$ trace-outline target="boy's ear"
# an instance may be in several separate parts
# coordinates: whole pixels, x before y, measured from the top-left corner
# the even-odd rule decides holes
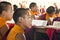
[[[23,18],[21,17],[19,17],[18,21],[19,19],[19,22],[22,22]]]
[[[3,17],[6,13],[4,10],[2,13]]]

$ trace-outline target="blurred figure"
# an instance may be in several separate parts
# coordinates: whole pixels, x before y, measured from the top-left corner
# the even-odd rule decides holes
[[[17,5],[13,5],[14,12],[17,8],[19,7]]]
[[[33,16],[38,14],[39,12],[38,13],[38,8],[36,3],[32,2],[29,7],[30,9],[30,16]]]
[[[55,21],[60,21],[60,17],[59,10],[60,9],[56,10],[55,16],[57,17],[53,20]]]
[[[55,13],[55,8],[53,6],[49,6],[46,11],[46,14],[40,16],[39,19],[42,20],[47,20],[48,21],[48,25],[52,25],[52,22],[54,18],[53,16]]]
[[[56,10],[56,14],[55,12],[56,17],[59,17],[59,10]]]
[[[22,8],[26,8],[27,2],[26,1],[22,1],[22,3],[19,3],[21,9]]]
[[[45,4],[44,7],[41,7],[40,5],[40,11],[42,15],[45,14]]]
[[[12,7],[11,3],[5,1],[1,1],[3,2],[0,2],[0,36],[3,37],[6,32],[9,28],[6,22],[6,21],[11,20],[13,15],[12,11]],[[2,38],[1,38],[2,40],[4,39]]]
[[[54,3],[55,9],[58,10],[58,7],[56,3]]]
[[[22,8],[22,4],[20,3],[19,2],[20,8]]]
[[[26,40],[26,38],[24,34],[24,30],[27,28],[31,27],[31,20],[32,22],[30,15],[29,17],[29,12],[27,11],[28,10],[23,8],[19,8],[14,12],[13,19],[15,21],[15,25],[14,26],[9,33],[7,37],[7,40]]]
[[[58,15],[60,18],[60,9],[58,9],[59,11],[59,15]]]

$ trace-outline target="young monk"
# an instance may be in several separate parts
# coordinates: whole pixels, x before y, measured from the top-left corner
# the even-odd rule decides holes
[[[46,14],[40,16],[39,19],[42,20],[47,20],[48,21],[48,25],[52,25],[53,19],[56,17],[54,15],[56,10],[55,9],[53,6],[51,6],[47,8],[46,13]]]
[[[0,40],[1,40],[3,36],[8,29],[7,24],[6,26],[6,21],[11,19],[12,17],[12,8],[11,3],[5,1],[1,1],[3,2],[0,2],[0,35],[1,39]]]
[[[38,8],[36,3],[32,2],[29,7],[31,9],[30,12],[30,16],[33,16],[38,14]]]
[[[9,33],[7,37],[7,40],[26,40],[24,33],[24,30],[29,27],[31,27],[31,18],[28,11],[26,9],[22,8],[20,8],[16,9],[16,11],[14,13],[13,18],[15,22],[15,25],[14,26]]]

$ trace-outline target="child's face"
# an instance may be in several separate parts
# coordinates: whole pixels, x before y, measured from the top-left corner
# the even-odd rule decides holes
[[[9,7],[7,11],[6,12],[6,17],[8,20],[12,19],[13,15],[13,10],[11,5],[7,6]]]
[[[33,11],[37,11],[38,9],[37,5],[33,7],[32,8]]]
[[[51,17],[56,13],[54,12],[51,14],[48,15]]]
[[[32,19],[29,14],[29,12],[27,12],[27,13],[23,19],[23,22],[22,23],[25,27],[30,28],[31,28],[32,24],[31,26],[32,20]]]
[[[25,17],[25,21],[24,19],[26,27],[31,28],[31,26],[32,18],[30,16],[26,15]]]

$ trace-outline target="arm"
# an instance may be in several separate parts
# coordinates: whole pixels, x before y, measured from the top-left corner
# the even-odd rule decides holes
[[[15,40],[25,40],[23,34],[18,33],[15,37]]]
[[[0,33],[3,37],[4,35],[7,31],[8,29],[6,25],[2,26],[2,28],[0,29]]]

